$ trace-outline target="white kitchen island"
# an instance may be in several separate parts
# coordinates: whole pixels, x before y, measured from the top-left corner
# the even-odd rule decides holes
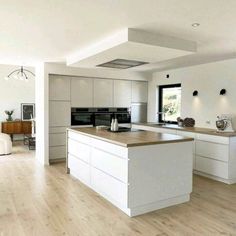
[[[112,133],[105,130],[96,130],[96,128],[81,128],[77,129],[67,129],[67,169],[70,174],[101,195],[115,205],[129,216],[134,216],[153,211],[162,208],[189,201],[192,188],[192,143],[193,139],[171,134],[164,134],[147,131]]]

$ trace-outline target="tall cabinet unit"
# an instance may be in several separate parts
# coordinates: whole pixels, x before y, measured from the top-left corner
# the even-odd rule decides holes
[[[103,79],[94,79],[94,107],[113,107],[113,80]]]
[[[71,107],[131,107],[132,102],[147,102],[147,82],[126,80],[119,80],[96,78],[78,77],[72,76],[50,75],[49,78],[49,162],[53,162],[65,160],[66,156],[66,129],[71,126]]]
[[[148,101],[148,82],[144,81],[132,81],[132,102],[135,103],[147,103]]]
[[[131,90],[132,82],[127,80],[114,80],[114,107],[130,107],[131,105]]]
[[[71,106],[74,107],[93,107],[93,86],[94,80],[90,78],[84,78],[72,77],[71,80]]]
[[[66,159],[66,130],[70,125],[70,117],[71,103],[70,99],[71,95],[71,81],[70,77],[53,75],[50,75],[49,80],[49,160],[50,162],[62,160]]]

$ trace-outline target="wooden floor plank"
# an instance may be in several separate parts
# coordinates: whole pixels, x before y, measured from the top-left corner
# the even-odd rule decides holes
[[[73,236],[77,235],[82,236],[151,236],[169,236],[176,235],[185,236],[232,235],[236,235],[236,185],[228,185],[202,177],[194,176],[193,191],[190,202],[160,210],[132,218],[130,218],[96,193],[69,175],[65,174],[65,164],[61,163],[45,167],[36,162],[33,151],[29,151],[21,146],[15,146],[13,155],[0,157],[0,236],[27,236],[36,235],[51,236],[64,235]]]

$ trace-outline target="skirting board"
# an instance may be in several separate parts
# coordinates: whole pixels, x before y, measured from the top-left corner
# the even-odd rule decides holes
[[[218,181],[228,184],[234,184],[236,183],[236,179],[226,179],[219,177],[211,175],[195,170],[194,170],[193,174],[194,172],[194,174],[202,176],[208,178]]]
[[[56,159],[51,159],[49,160],[49,164],[59,163],[64,162],[66,162],[66,158],[60,158]]]
[[[186,194],[186,195],[179,196],[174,198],[163,200],[145,205],[137,207],[130,209],[129,210],[129,211],[125,213],[127,214],[131,217],[137,216],[143,214],[154,211],[164,208],[169,207],[175,205],[176,205],[187,202],[190,200],[190,194]]]

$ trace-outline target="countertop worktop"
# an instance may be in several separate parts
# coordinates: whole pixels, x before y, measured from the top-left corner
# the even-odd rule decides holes
[[[183,131],[199,133],[204,134],[219,136],[224,137],[234,137],[236,136],[236,132],[220,132],[215,129],[204,128],[198,127],[179,127],[178,125],[172,124],[167,124],[163,125],[155,123],[133,123],[136,125],[150,126],[151,127],[160,128],[173,129]]]
[[[127,147],[141,146],[159,144],[171,143],[182,142],[191,141],[194,139],[190,138],[184,137],[177,135],[169,134],[165,134],[148,131],[141,131],[143,130],[132,132],[127,132],[113,133],[106,130],[97,130],[96,128],[92,127],[90,128],[73,128],[67,129],[83,135],[84,135],[104,141],[115,144],[120,146]]]

